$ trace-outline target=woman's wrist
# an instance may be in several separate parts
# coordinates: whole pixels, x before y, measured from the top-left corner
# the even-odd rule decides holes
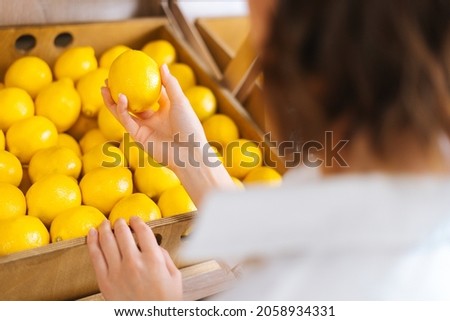
[[[182,183],[191,197],[194,203],[198,207],[205,195],[214,190],[234,189],[236,186],[215,152],[211,147],[207,141],[196,144],[190,148],[180,148],[178,155],[174,155],[172,169],[179,178]]]

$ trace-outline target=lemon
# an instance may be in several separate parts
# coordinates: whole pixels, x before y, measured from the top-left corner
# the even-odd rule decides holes
[[[134,216],[140,217],[143,221],[147,222],[161,218],[161,212],[159,208],[155,202],[146,195],[142,193],[134,193],[120,200],[113,208],[109,216],[109,220],[113,226],[117,219],[122,218],[126,220],[127,224],[129,224],[129,219]]]
[[[156,199],[160,197],[163,192],[173,187],[175,187],[181,184],[180,181],[174,172],[168,168],[160,165],[155,166],[148,164],[145,166],[136,168],[134,175],[134,181],[136,189],[141,192],[152,198]]]
[[[228,143],[235,140],[239,139],[239,131],[237,126],[233,120],[229,117],[225,115],[221,114],[217,114],[212,116],[203,123],[203,126],[207,140],[213,145],[218,146],[221,148],[225,148]]]
[[[233,182],[234,182],[234,183],[238,188],[239,189],[245,189],[245,187],[242,181],[234,177],[231,177]]]
[[[101,144],[108,142],[108,140],[103,134],[99,128],[94,128],[85,133],[79,142],[80,147],[83,153],[84,154],[88,152],[94,147]]]
[[[38,217],[47,226],[49,226],[55,217],[64,210],[69,209],[81,205],[81,192],[76,180],[72,177],[61,174],[50,174],[40,179],[31,186],[26,193],[26,197],[28,208],[28,215]]]
[[[33,183],[51,174],[63,174],[78,179],[81,172],[82,163],[80,159],[73,150],[66,147],[55,146],[46,149],[40,150],[31,158],[28,169],[28,173],[32,182]]]
[[[226,148],[224,150],[224,165],[228,171],[230,175],[239,179],[243,179],[251,170],[262,165],[262,154],[259,148],[255,143],[245,139],[238,139],[227,144]]]
[[[97,209],[90,206],[80,205],[82,206],[77,206],[62,212],[56,216],[51,225],[50,230],[51,242],[57,242],[86,236],[91,228],[96,228],[107,218]]]
[[[75,154],[79,157],[81,157],[81,150],[80,146],[77,141],[73,137],[68,134],[64,133],[59,133],[58,138],[57,146],[66,147],[70,149],[75,152]]]
[[[0,256],[12,254],[18,252],[43,246],[49,244],[49,233],[45,226],[38,218],[26,215],[24,216],[20,216],[14,219],[8,220],[0,223]]]
[[[8,150],[16,156],[18,157],[22,164],[27,164],[35,153],[40,150],[57,145],[58,139],[58,133],[54,124],[48,119],[42,116],[32,116],[32,117],[24,119],[13,124],[6,133],[6,142]]]
[[[102,167],[125,167],[126,165],[125,157],[120,149],[116,147],[110,143],[102,143],[97,145],[84,154],[82,158],[83,168],[83,173],[87,173],[97,168]]]
[[[163,192],[158,201],[158,205],[161,211],[163,217],[168,217],[176,215],[195,211],[197,210],[195,206],[184,187],[182,185],[178,185],[167,190]]]
[[[9,88],[0,89],[0,129],[6,132],[11,125],[18,121],[23,119],[28,118],[34,115],[35,109],[34,103],[32,99],[28,93],[22,89],[13,87]]]
[[[5,150],[6,145],[5,144],[5,138],[3,130],[0,129],[0,151],[3,150]]]
[[[217,104],[216,99],[213,93],[209,88],[201,86],[195,86],[189,88],[184,92],[199,119],[203,122],[210,117],[215,113],[217,108]]]
[[[129,50],[120,55],[112,64],[110,68],[108,80],[108,85],[110,89],[113,100],[117,103],[119,94],[124,94],[128,99],[128,107],[131,112],[138,113],[150,108],[157,102],[160,96],[161,88],[161,79],[158,64],[151,58],[141,51],[135,50]]]
[[[97,116],[99,109],[104,106],[104,104],[101,92],[101,88],[105,85],[105,81],[108,77],[108,69],[104,68],[101,68],[91,71],[82,77],[77,83],[76,88],[80,96],[81,100],[82,106],[81,110],[83,114],[89,117],[93,117]]]
[[[17,157],[11,153],[2,149],[0,152],[0,182],[7,183],[17,186],[20,184],[23,176],[23,170],[22,165]]]
[[[93,170],[88,173],[81,179],[80,186],[84,204],[96,207],[104,214],[108,214],[119,200],[127,196],[132,194],[133,189],[132,174],[129,169],[122,167],[105,168],[101,167]]]
[[[81,113],[80,114],[77,120],[73,126],[67,131],[67,133],[77,140],[80,140],[83,136],[85,134],[90,130],[96,128],[98,128],[98,123],[96,118],[88,117]]]
[[[168,65],[176,61],[176,51],[172,44],[165,40],[156,40],[147,43],[141,50],[149,56],[160,66],[164,64]]]
[[[54,66],[54,73],[57,79],[69,78],[76,82],[82,77],[89,72],[98,68],[98,63],[96,59],[95,54],[94,48],[87,46],[79,46],[70,48],[61,54],[57,59]]]
[[[187,89],[196,85],[196,79],[195,74],[191,67],[186,64],[182,63],[174,63],[168,66],[170,72],[178,81],[183,91]]]
[[[98,117],[98,126],[100,130],[107,139],[108,140],[119,142],[121,141],[125,133],[125,129],[122,125],[114,116],[108,109],[107,107],[102,107],[99,112]]]
[[[122,45],[117,45],[110,48],[101,55],[99,62],[100,68],[104,68],[109,69],[113,61],[121,54],[130,49],[129,47]]]
[[[282,177],[275,169],[268,167],[258,167],[251,170],[245,177],[243,181],[246,184],[262,184],[275,186],[279,186],[282,182]]]
[[[19,188],[11,184],[4,183],[0,183],[0,225],[2,220],[16,218],[16,217],[25,215],[26,211],[26,202],[25,197],[22,192]]]
[[[52,82],[53,78],[52,72],[48,64],[40,58],[33,56],[26,56],[28,57],[23,57],[16,60],[10,65],[5,75],[5,83],[6,87],[18,87],[23,89],[34,99],[40,91],[46,86]]]
[[[64,132],[74,125],[79,116],[81,108],[81,102],[80,97],[74,86],[72,81],[68,78],[64,78],[54,82],[43,89],[38,95],[35,100],[36,110],[36,114],[47,117],[54,123],[58,130],[58,132]]]
[[[129,135],[130,134],[125,134],[125,135],[121,142],[119,147],[124,155],[126,160],[129,167],[134,171],[139,167],[143,167],[149,164],[158,165],[148,153],[142,149],[142,145],[135,142]]]

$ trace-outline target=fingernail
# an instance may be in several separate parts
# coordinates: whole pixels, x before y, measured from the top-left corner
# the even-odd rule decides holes
[[[140,220],[141,219],[137,216],[132,216],[130,219],[130,224],[133,220],[133,222],[139,222]]]
[[[121,218],[120,218],[116,220],[115,225],[127,225],[125,219]]]
[[[91,237],[95,237],[97,234],[97,230],[94,228],[90,228],[89,233],[88,231],[88,236]]]
[[[167,74],[170,74],[169,68],[168,68],[167,64],[163,64],[162,67],[163,72]]]

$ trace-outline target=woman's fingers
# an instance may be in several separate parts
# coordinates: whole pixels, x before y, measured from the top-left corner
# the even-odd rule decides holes
[[[107,269],[108,269],[106,261],[99,243],[98,233],[96,229],[92,228],[89,232],[87,238],[87,242],[89,254],[96,274],[98,279],[105,277],[107,274]]]
[[[180,272],[173,261],[169,254],[164,248],[160,248],[165,260],[166,266],[169,272],[172,276],[174,276]]]
[[[113,269],[119,265],[121,260],[121,255],[114,235],[111,229],[109,220],[105,220],[98,228],[99,239],[99,243],[109,270]]]
[[[188,103],[186,98],[181,87],[180,86],[178,81],[175,77],[171,75],[169,69],[165,63],[161,68],[161,73],[162,83],[167,93],[168,98],[173,106],[184,106]]]
[[[130,225],[135,233],[138,243],[140,248],[143,253],[150,253],[157,254],[159,251],[159,246],[155,237],[150,227],[143,222],[140,218],[136,217],[132,217],[130,220]]]
[[[119,250],[123,258],[127,258],[131,259],[135,258],[140,253],[137,247],[134,239],[130,229],[127,224],[125,220],[121,218],[116,221],[114,225],[114,234],[116,238]]]

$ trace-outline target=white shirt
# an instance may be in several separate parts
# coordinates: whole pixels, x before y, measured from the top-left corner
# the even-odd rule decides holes
[[[419,300],[450,299],[450,178],[426,177],[399,177],[380,175],[343,175],[330,178],[303,179],[298,172],[293,172],[281,188],[255,187],[242,192],[224,192],[211,194],[201,208],[193,232],[182,253],[187,259],[205,259],[216,258],[231,262],[238,262],[254,258],[262,259],[265,263],[245,274],[234,289],[216,297],[222,300]]]

